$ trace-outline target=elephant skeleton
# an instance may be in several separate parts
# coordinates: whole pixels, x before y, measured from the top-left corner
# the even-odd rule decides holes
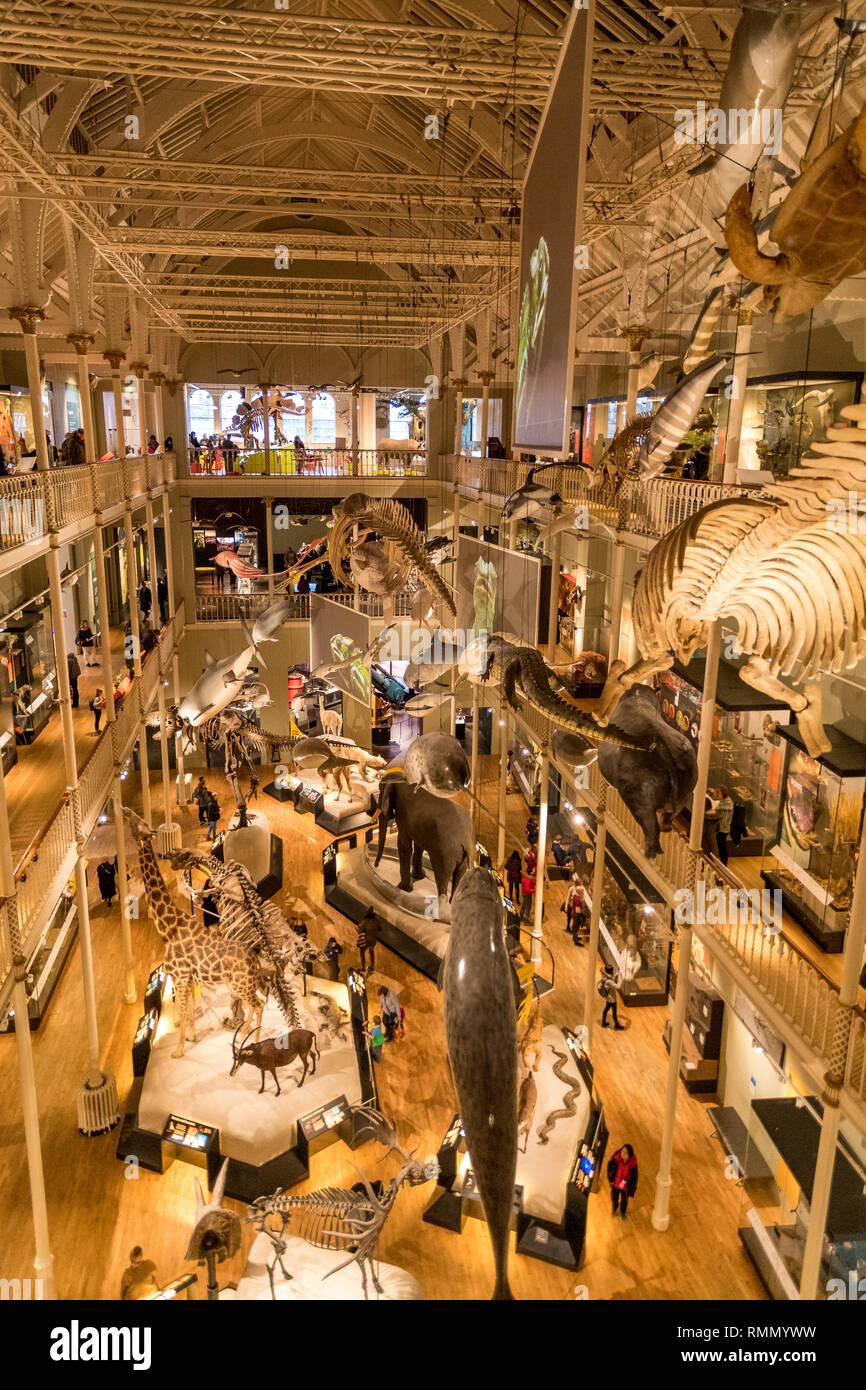
[[[820,690],[813,677],[852,668],[866,653],[866,531],[859,511],[850,517],[851,499],[866,492],[866,406],[850,406],[841,412],[858,426],[828,430],[831,442],[813,444],[813,451],[786,479],[763,490],[757,498],[723,499],[704,508],[665,536],[653,549],[636,585],[633,613],[636,640],[642,660],[626,671],[622,662],[614,663],[594,717],[603,727],[627,688],[672,665],[675,657],[686,664],[697,649],[706,647],[712,622],[726,618],[735,625],[738,653],[749,657],[740,672],[741,680],[793,708],[810,757],[831,750],[822,722]],[[792,676],[799,690],[782,683],[783,676]]]

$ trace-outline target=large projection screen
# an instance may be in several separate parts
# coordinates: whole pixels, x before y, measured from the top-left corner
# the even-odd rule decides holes
[[[469,641],[482,633],[511,633],[529,645],[535,646],[537,641],[540,582],[540,561],[521,551],[512,551],[461,535],[459,541],[457,568],[457,622]]]
[[[547,102],[536,136],[523,187],[513,447],[562,456],[568,452],[573,384],[578,269],[581,261],[577,249],[582,240],[587,128],[595,0],[587,0],[587,7],[572,10]]]
[[[340,668],[326,676],[331,684],[369,709],[371,695],[369,666],[362,666],[358,659],[370,642],[369,621],[365,614],[313,593],[310,597],[310,665],[314,672],[318,666],[339,664]]]

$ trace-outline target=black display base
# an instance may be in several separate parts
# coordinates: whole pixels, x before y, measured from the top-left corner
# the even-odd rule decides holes
[[[225,1191],[227,1196],[242,1202],[251,1203],[261,1196],[268,1196],[279,1188],[289,1188],[309,1178],[309,1157],[302,1129],[298,1126],[298,1145],[258,1168],[235,1159],[229,1159]]]
[[[556,1227],[521,1214],[518,1219],[516,1252],[573,1271],[579,1268],[581,1247],[575,1252],[569,1242]]]
[[[827,927],[816,914],[808,906],[786,889],[783,883],[772,871],[761,870],[761,879],[768,889],[781,892],[783,909],[802,926],[809,936],[825,953],[832,954],[843,953],[846,930]]]
[[[293,789],[287,786],[278,786],[276,782],[271,782],[263,787],[264,794],[281,803],[294,802],[295,797]]]

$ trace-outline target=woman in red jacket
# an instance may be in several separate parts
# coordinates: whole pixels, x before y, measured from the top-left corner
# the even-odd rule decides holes
[[[619,1206],[622,1218],[625,1220],[628,1200],[635,1195],[638,1179],[638,1165],[636,1156],[631,1145],[625,1143],[608,1161],[607,1172],[611,1190],[612,1214],[616,1215]]]

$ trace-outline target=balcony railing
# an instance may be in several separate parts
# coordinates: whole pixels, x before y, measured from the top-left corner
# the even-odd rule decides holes
[[[49,909],[55,902],[73,870],[77,851],[73,798],[77,796],[84,838],[92,833],[104,804],[111,794],[115,767],[121,765],[129,755],[139,731],[140,711],[149,707],[162,672],[166,672],[175,645],[184,628],[184,604],[177,604],[174,620],[163,631],[158,648],[149,654],[143,665],[141,682],[133,681],[123,701],[117,708],[115,721],[106,726],[79,775],[77,793],[65,790],[41,837],[32,845],[16,874],[17,904],[20,931],[27,951],[31,950]],[[3,949],[0,953],[0,989],[4,983],[10,964]]]
[[[630,480],[625,485],[623,531],[660,538],[691,515],[723,497],[747,496],[750,489],[718,483],[662,478],[644,482]],[[460,489],[469,493],[487,495],[494,503],[504,499],[523,485],[531,468],[537,466],[514,461],[463,457],[450,460]],[[577,466],[555,465],[548,468],[543,475],[544,484],[557,491],[570,506],[585,505],[590,516],[611,526],[617,526],[617,513],[603,487],[591,483],[587,472]]]
[[[249,625],[272,602],[285,598],[290,601],[292,607],[285,622],[308,622],[310,617],[310,594],[277,594],[273,600],[266,594],[245,595],[227,594],[198,594],[195,601],[195,622],[200,623],[229,622],[239,623],[242,617]],[[371,618],[384,618],[386,614],[386,602],[381,596],[361,593],[358,610]],[[410,616],[412,597],[401,593],[394,599],[394,617]],[[324,593],[322,597],[350,608],[354,608],[354,595],[343,593]]]
[[[376,450],[324,449],[308,450],[300,460],[291,446],[273,448],[270,452],[270,475],[309,479],[320,477],[363,478],[398,478],[427,476],[427,455],[418,451],[386,449]],[[197,455],[188,451],[189,477],[236,477],[266,475],[266,459],[262,449],[225,458],[219,450],[211,456],[205,451]]]
[[[11,550],[29,542],[43,539],[47,532],[50,517],[58,530],[90,517],[95,512],[105,513],[124,500],[124,468],[119,460],[110,460],[101,463],[76,466],[59,466],[48,471],[8,475],[0,479],[0,551]],[[154,489],[173,480],[175,475],[175,455],[164,454],[126,459],[126,471],[131,497],[138,497],[148,488]]]

